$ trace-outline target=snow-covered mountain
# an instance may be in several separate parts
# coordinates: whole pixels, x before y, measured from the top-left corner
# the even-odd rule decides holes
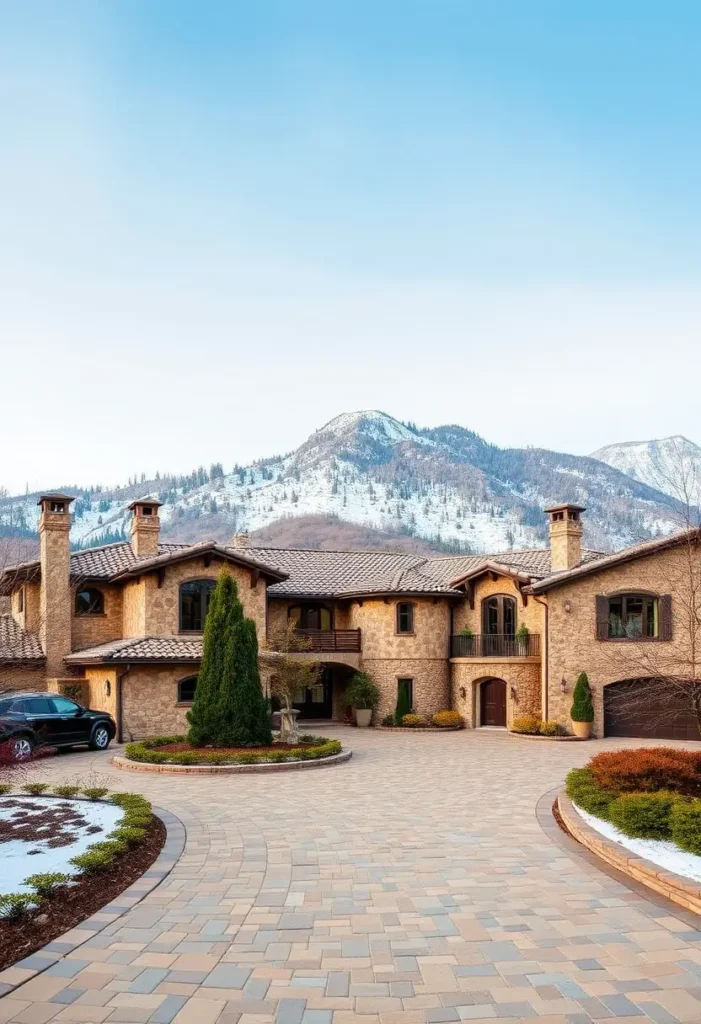
[[[639,481],[676,498],[680,497],[680,489],[701,479],[701,447],[681,435],[675,435],[667,438],[645,441],[625,442],[606,446],[591,454],[591,458],[599,460]]]
[[[219,465],[184,477],[161,477],[109,491],[70,489],[77,497],[72,538],[76,543],[93,544],[128,533],[128,503],[139,495],[157,495],[164,504],[160,512],[166,537],[187,533],[188,539],[255,530],[282,518],[323,515],[390,532],[398,532],[477,552],[542,544],[547,531],[542,509],[553,502],[572,501],[587,506],[586,541],[591,547],[614,548],[673,529],[676,523],[669,497],[600,460],[537,449],[500,449],[459,425],[421,429],[375,410],[341,414],[311,435],[298,449],[284,456],[266,459],[227,472]],[[0,526],[21,531],[36,529],[36,494],[0,500]]]

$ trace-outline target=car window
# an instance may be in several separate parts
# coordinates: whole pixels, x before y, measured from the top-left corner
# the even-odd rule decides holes
[[[79,706],[74,702],[63,697],[54,697],[51,699],[56,712],[56,713],[64,715],[69,714],[73,714],[79,710]]]
[[[12,702],[6,710],[14,714],[18,714],[26,713],[26,707],[27,703],[25,700],[19,699]]]
[[[53,707],[48,698],[31,698],[26,701],[27,709],[27,713],[34,715],[49,715],[54,713]]]
[[[12,704],[12,700],[0,700],[0,715],[8,713],[11,709]]]

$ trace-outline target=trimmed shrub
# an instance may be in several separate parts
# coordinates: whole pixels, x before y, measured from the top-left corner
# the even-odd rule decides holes
[[[411,713],[403,716],[401,720],[401,726],[406,727],[415,728],[420,727],[424,727],[428,724],[426,719],[420,715]]]
[[[114,839],[119,842],[123,842],[133,846],[142,840],[146,833],[146,828],[135,826],[125,825],[117,828],[109,835],[108,839]]]
[[[394,715],[394,724],[399,725],[404,717],[412,712],[409,689],[411,685],[404,680],[399,680],[396,705]]]
[[[82,790],[84,796],[86,796],[89,800],[94,802],[100,800],[108,793],[108,789],[105,787],[89,787]]]
[[[539,733],[541,725],[541,721],[536,715],[523,715],[513,719],[511,730],[516,733],[529,734],[535,735]]]
[[[113,857],[125,853],[129,845],[125,842],[115,838],[110,838],[95,844],[90,847],[88,852],[93,853],[103,853]]]
[[[57,872],[47,872],[32,875],[25,879],[24,884],[29,886],[36,891],[40,898],[50,897],[56,888],[62,886],[70,881],[70,875]]]
[[[662,790],[693,795],[701,795],[701,753],[666,747],[655,747],[624,750],[601,753],[595,756],[590,764],[594,779],[602,788],[624,792],[653,792]]]
[[[76,796],[80,791],[80,787],[72,785],[57,785],[59,786],[54,786],[52,791],[55,795],[66,798],[71,798]]]
[[[12,790],[12,785],[7,783],[0,783],[0,796],[4,796]]]
[[[104,869],[112,863],[114,856],[104,851],[92,849],[72,858],[69,862],[85,874],[91,874],[96,873]]]
[[[451,710],[443,710],[433,715],[431,721],[433,725],[439,728],[454,728],[458,727],[462,728],[465,722],[459,712]]]
[[[571,709],[571,720],[577,722],[593,722],[594,718],[594,710],[591,691],[587,674],[583,671],[579,676],[576,682],[573,695],[573,701]]]
[[[558,722],[550,720],[540,722],[539,733],[544,736],[556,736],[564,734],[563,728]]]
[[[571,800],[583,810],[597,817],[608,820],[610,804],[617,798],[618,794],[605,791],[598,787],[593,777],[591,769],[587,768],[574,769],[568,774],[566,782],[566,791]]]
[[[394,726],[395,722],[394,715],[390,714],[385,716],[382,720],[381,724],[385,727],[390,727]]]
[[[0,916],[11,920],[15,920],[21,917],[32,907],[38,903],[38,898],[32,894],[18,893],[0,894]]]
[[[608,806],[608,819],[626,835],[634,838],[665,839],[670,838],[670,814],[675,797],[668,792],[635,794],[627,793],[620,796]]]
[[[673,840],[680,848],[688,852],[701,856],[701,799],[689,799],[677,798],[672,807],[670,817],[670,833]]]
[[[37,796],[41,795],[49,789],[49,785],[46,783],[29,783],[22,786],[23,791],[29,794]]]

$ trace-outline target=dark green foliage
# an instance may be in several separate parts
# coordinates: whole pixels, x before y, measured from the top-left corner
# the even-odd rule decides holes
[[[82,793],[91,801],[97,801],[103,798],[108,793],[108,789],[105,787],[91,787],[83,789]]]
[[[584,671],[579,676],[575,685],[571,713],[571,717],[572,721],[581,722],[593,722],[594,718],[594,711],[591,692],[587,675]]]
[[[403,680],[399,680],[398,685],[398,690],[396,706],[394,716],[394,724],[399,725],[404,716],[411,713],[411,702],[409,698],[409,686]]]
[[[227,573],[222,572],[213,591],[205,623],[203,643],[203,655],[193,705],[186,715],[189,723],[188,741],[195,747],[216,744],[219,728],[220,694],[228,668],[230,672],[233,658],[234,628],[243,618],[243,609],[238,597],[236,581]]]
[[[674,803],[670,816],[670,824],[671,838],[681,848],[691,853],[701,856],[701,799],[693,799],[689,800],[678,798]]]
[[[258,662],[258,645],[255,623],[250,619],[244,619],[235,624],[231,641],[228,646],[217,704],[217,725],[214,744],[225,747],[250,746],[267,746],[272,744],[271,723],[268,704],[261,686]]]
[[[380,690],[367,672],[360,671],[355,673],[349,683],[345,693],[345,701],[356,710],[374,709],[380,701]]]
[[[14,893],[0,895],[0,916],[11,920],[15,920],[21,917],[33,906],[37,904],[38,900],[36,895],[21,893]]]
[[[49,789],[49,785],[45,783],[29,783],[21,787],[24,791],[32,795],[41,795]]]
[[[661,792],[658,793],[623,794],[610,804],[608,813],[610,821],[626,835],[636,838],[658,839],[668,839],[670,835],[670,815],[674,799],[673,794]]]
[[[618,794],[601,790],[596,784],[589,768],[572,769],[567,777],[566,788],[567,794],[574,803],[585,811],[603,819],[608,820],[610,804],[617,798]]]
[[[88,874],[96,873],[108,866],[114,859],[112,855],[104,851],[97,851],[89,850],[84,853],[76,856],[70,860],[70,863],[76,867],[82,872]]]
[[[71,798],[76,796],[80,791],[80,787],[72,785],[59,785],[53,787],[53,793],[58,796],[66,798]]]
[[[188,765],[245,764],[264,763],[280,752],[275,750],[263,753],[249,753],[223,754],[204,750],[173,752],[160,751],[157,747],[174,742],[183,742],[183,737],[161,737],[128,744],[125,753],[129,760],[146,763]],[[315,760],[339,754],[342,750],[342,743],[337,740],[329,740],[322,737],[308,736],[302,741],[314,743],[311,747],[287,749],[284,753],[284,758],[294,760]],[[134,810],[128,806],[122,824],[130,826],[135,825],[142,827],[148,824],[151,815],[144,821],[142,811]]]

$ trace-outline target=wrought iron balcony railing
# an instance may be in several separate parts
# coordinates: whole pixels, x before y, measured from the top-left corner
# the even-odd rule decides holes
[[[470,657],[479,658],[487,657],[504,658],[527,657],[540,657],[540,634],[530,634],[522,636],[506,634],[483,634],[467,635],[459,634],[451,637],[451,658],[466,658]]]

